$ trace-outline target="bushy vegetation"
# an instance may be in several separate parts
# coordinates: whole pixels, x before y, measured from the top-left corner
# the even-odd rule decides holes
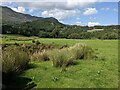
[[[92,59],[96,57],[95,52],[92,50],[93,49],[84,44],[79,44],[79,43],[75,45],[74,46],[69,48],[69,52],[71,52],[73,56],[73,58],[77,60],[78,59]]]
[[[69,47],[61,49],[56,49],[49,51],[45,51],[45,50],[42,52],[38,52],[34,53],[31,57],[31,60],[40,61],[44,61],[51,60],[53,62],[53,66],[58,67],[65,67],[69,65],[73,65],[74,64],[76,60],[81,59],[92,59],[96,57],[96,56],[93,50],[89,47],[83,44],[77,44],[72,47]]]
[[[48,61],[49,59],[48,54],[46,50],[41,51],[43,52],[37,52],[33,53],[32,57],[31,55],[31,60],[36,61]]]
[[[25,72],[25,70],[30,68],[31,66],[31,64],[29,62],[30,60],[28,52],[24,51],[24,49],[20,47],[16,46],[9,46],[3,49],[2,58],[2,90],[15,90],[13,89],[18,90],[28,90],[36,86],[36,85],[33,81],[32,83],[32,79],[23,77],[20,76]]]
[[[72,54],[69,52],[68,53],[68,49],[59,50],[57,49],[55,50],[54,50],[50,52],[49,53],[49,57],[52,62],[53,62],[53,66],[58,67],[66,67],[66,66],[74,64],[74,58],[71,57]]]
[[[89,47],[83,44],[77,44],[72,47],[66,48],[59,50],[55,50],[51,52],[50,53],[50,60],[54,61],[53,62],[53,66],[59,67],[66,66],[74,64],[75,61],[81,59],[92,59],[96,57],[96,56],[93,50]]]
[[[10,47],[5,48],[3,51],[2,60],[3,58],[2,63],[2,71],[5,75],[6,76],[5,79],[7,78],[8,80],[8,78],[12,78],[19,74],[25,69],[26,69],[29,63],[29,59],[30,61],[29,56],[27,53],[28,52],[23,51],[21,48],[15,47],[10,46]]]

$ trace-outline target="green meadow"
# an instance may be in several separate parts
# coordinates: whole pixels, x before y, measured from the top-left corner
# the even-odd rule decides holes
[[[51,61],[31,61],[30,63],[32,66],[32,68],[30,68],[24,71],[25,72],[21,74],[20,77],[30,78],[36,84],[35,88],[117,88],[118,86],[118,41],[116,40],[99,40],[97,39],[93,40],[69,39],[65,39],[57,38],[59,39],[49,38],[50,39],[46,38],[30,37],[21,36],[17,35],[2,35],[4,36],[2,39],[2,44],[14,44],[15,42],[21,44],[32,44],[32,40],[37,40],[41,42],[42,43],[50,45],[56,45],[54,46],[59,47],[63,45],[73,46],[74,45],[77,43],[85,44],[90,47],[94,50],[96,54],[100,56],[100,58],[96,60],[92,59],[82,60],[77,60],[77,64],[75,65],[68,66],[64,71],[60,68],[53,67]]]

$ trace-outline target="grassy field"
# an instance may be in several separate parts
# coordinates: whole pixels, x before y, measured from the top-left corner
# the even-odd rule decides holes
[[[34,39],[46,44],[53,44],[57,46],[65,45],[66,44],[70,46],[72,46],[77,43],[84,43],[92,48],[101,58],[98,60],[79,60],[77,61],[77,65],[75,65],[67,67],[65,71],[63,71],[59,68],[53,67],[51,61],[41,62],[31,62],[31,63],[33,66],[33,68],[31,68],[25,71],[21,76],[21,77],[25,77],[30,78],[38,85],[34,88],[117,88],[118,86],[118,41],[116,40],[89,40],[71,39],[49,39],[33,37],[27,37],[15,35],[3,35],[7,37],[5,38],[3,38],[2,41],[3,44],[7,44],[16,43],[14,42],[20,43],[31,44]],[[24,41],[14,40],[14,39],[18,38],[26,39]]]

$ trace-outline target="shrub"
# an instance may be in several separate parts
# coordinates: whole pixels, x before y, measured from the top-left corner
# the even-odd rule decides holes
[[[31,60],[38,61],[48,61],[49,59],[47,52],[44,50],[41,52],[37,52],[33,53],[32,57],[31,55]]]
[[[29,55],[20,48],[16,47],[15,47],[9,46],[11,47],[7,47],[3,52],[2,59],[3,57],[2,64],[2,72],[7,73],[5,74],[9,74],[10,73],[15,75],[20,73],[21,72],[28,66],[29,60]]]

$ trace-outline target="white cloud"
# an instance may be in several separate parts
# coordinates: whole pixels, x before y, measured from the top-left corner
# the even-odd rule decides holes
[[[85,25],[87,24],[79,21],[78,22],[74,22],[69,25],[72,25],[83,26],[87,26]]]
[[[76,20],[80,20],[80,17],[77,17]]]
[[[17,12],[24,13],[25,12],[25,8],[23,7],[20,7],[16,8],[10,8],[13,10]]]
[[[31,14],[34,10],[35,9],[30,9],[29,11]]]
[[[81,26],[82,24],[82,22],[74,22],[69,25],[74,25]]]
[[[87,25],[86,24],[78,21],[78,22],[67,23],[63,21],[58,21],[64,24],[71,25],[83,26]]]
[[[35,12],[40,14],[41,13],[41,15],[38,16],[47,17],[54,17],[58,19],[58,20],[70,18],[70,17],[80,15],[80,11],[81,7],[85,7],[94,3],[98,1],[99,0],[85,0],[86,2],[81,1],[83,0],[65,0],[55,1],[57,2],[50,0],[49,2],[45,0],[43,1],[44,0],[40,0],[40,2],[35,2],[37,1],[31,2],[14,2],[14,4],[13,3],[9,3],[9,6],[8,3],[3,3],[5,4],[13,9],[14,11],[23,13],[27,13],[32,14],[34,15],[33,11],[35,10],[38,12]],[[20,6],[17,8],[13,7],[15,6],[12,7],[11,5],[15,5]],[[25,11],[25,8],[30,8],[30,10],[29,11]],[[42,11],[42,13],[40,12]]]
[[[96,10],[96,8],[88,8],[84,11],[86,12],[83,12],[83,15],[90,15],[95,14],[99,11]]]
[[[106,11],[111,9],[107,7],[105,8],[101,8],[101,10],[106,10]]]
[[[62,10],[58,9],[55,9],[51,10],[46,10],[42,12],[41,16],[44,17],[53,17],[58,19],[59,20],[67,19],[71,17],[76,16],[80,14],[80,11],[78,10]]]
[[[83,24],[80,22],[76,22],[75,25],[80,26]]]
[[[88,22],[88,26],[90,27],[98,25],[100,25],[100,23],[98,22]]]
[[[98,1],[101,1],[99,0],[83,0],[85,1],[81,0],[67,0],[53,1],[54,0],[46,1],[47,0],[43,1],[45,0],[42,1],[40,0],[40,2],[16,2],[17,4],[24,7],[39,8],[45,10],[49,10],[57,8],[58,9],[68,10],[72,10],[78,8],[85,7],[89,5],[93,4]]]
[[[91,17],[88,19],[92,20],[96,20],[96,17]]]
[[[107,11],[111,9],[107,7],[108,8],[102,8],[99,10]],[[113,10],[111,11],[118,12],[118,9],[116,8],[114,8],[110,10]]]
[[[58,21],[61,23],[66,24],[62,21]]]

